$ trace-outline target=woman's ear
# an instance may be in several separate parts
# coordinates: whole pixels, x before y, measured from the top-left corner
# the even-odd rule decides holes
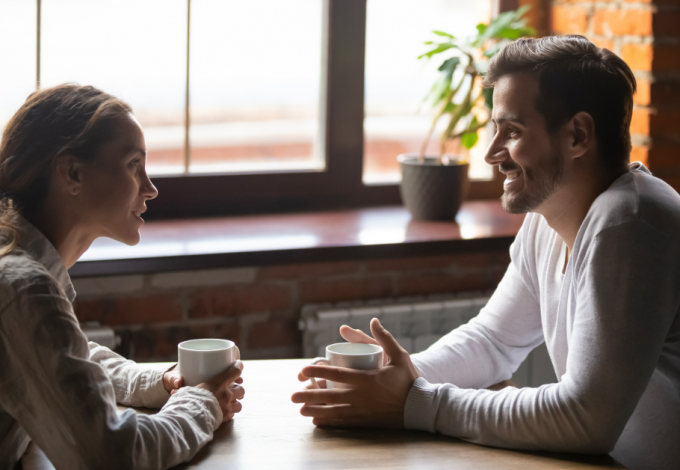
[[[570,158],[575,159],[587,154],[591,149],[595,149],[596,142],[595,133],[595,126],[593,118],[589,113],[583,112],[578,112],[573,116],[568,125],[569,135],[569,146],[568,150]]]
[[[75,196],[80,193],[82,184],[82,161],[71,155],[66,154],[58,156],[55,160],[56,183],[65,191],[69,194]]]

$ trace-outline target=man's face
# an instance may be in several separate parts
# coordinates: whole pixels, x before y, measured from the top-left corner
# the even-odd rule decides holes
[[[492,118],[496,126],[496,132],[485,157],[486,162],[492,165],[499,165],[499,169],[506,177],[502,202],[504,209],[511,213],[523,213],[535,211],[552,195],[560,183],[563,172],[564,159],[556,138],[547,131],[545,120],[535,107],[535,103],[538,92],[538,86],[535,76],[527,73],[516,73],[500,77],[494,88]]]

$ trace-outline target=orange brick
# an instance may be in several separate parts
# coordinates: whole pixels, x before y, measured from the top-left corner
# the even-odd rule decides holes
[[[657,72],[668,71],[675,72],[680,71],[680,46],[676,45],[658,45],[654,47],[653,68],[652,70]]]
[[[307,303],[331,302],[361,300],[367,300],[376,298],[391,297],[394,293],[392,287],[392,282],[390,278],[386,276],[380,276],[361,279],[342,279],[330,280],[326,279],[302,281],[299,286],[299,299],[302,304]]]
[[[653,15],[653,30],[656,37],[664,36],[675,37],[680,37],[680,12],[675,11],[661,11]]]
[[[651,84],[651,102],[656,105],[673,106],[680,105],[680,82],[668,81],[660,81],[658,80]]]
[[[649,121],[650,135],[655,136],[664,136],[673,138],[677,138],[680,133],[680,110],[660,110],[651,115]]]
[[[357,262],[330,262],[328,263],[310,263],[289,265],[271,266],[262,267],[259,271],[258,275],[258,279],[262,280],[275,279],[299,279],[311,277],[328,276],[357,273],[361,265]]]
[[[622,48],[622,58],[632,70],[651,71],[652,69],[652,62],[654,55],[654,50],[652,45],[638,44],[625,44]]]
[[[138,361],[170,361],[175,362],[177,358],[177,346],[180,342],[192,339],[207,338],[219,338],[233,340],[237,345],[241,343],[240,338],[240,326],[235,323],[222,323],[214,325],[197,325],[172,327],[148,328],[130,332],[131,338],[131,359]]]
[[[638,105],[646,106],[650,105],[651,101],[651,85],[649,81],[645,80],[637,80],[637,91],[634,97],[634,103]]]
[[[668,178],[663,178],[663,180],[679,193],[680,193],[680,177],[672,177]]]
[[[589,38],[596,46],[605,49],[609,49],[607,50],[613,51],[615,46],[613,41],[608,39],[594,38]]]
[[[634,109],[633,111],[631,123],[630,128],[630,133],[633,134],[649,135],[650,129],[650,119],[649,110],[645,109]]]
[[[222,286],[218,288],[202,289],[193,293],[189,312],[190,316],[195,318],[221,316],[234,316],[244,314],[277,311],[292,308],[292,294],[289,286],[261,284],[243,286]]]
[[[118,325],[143,324],[182,320],[182,307],[180,298],[170,295],[153,295],[155,296],[124,298],[83,300],[76,303],[75,309],[77,318],[82,322],[97,321],[104,325]]]
[[[623,0],[627,3],[649,4],[660,5],[677,3],[677,0]]]
[[[447,256],[427,256],[403,258],[389,258],[377,260],[367,260],[365,264],[367,272],[393,272],[416,271],[431,270],[451,266],[454,262],[456,256],[449,255]]]
[[[598,35],[652,35],[652,14],[650,11],[636,10],[626,10],[598,9],[594,12],[593,19],[594,33]]]
[[[638,161],[642,163],[649,168],[648,157],[648,148],[643,146],[633,146],[631,152],[630,157],[630,161],[633,162]]]
[[[301,346],[302,342],[302,337],[296,320],[274,320],[255,324],[251,330],[246,344],[248,349],[265,348],[292,346]]]
[[[650,170],[654,171],[654,170],[674,168],[680,168],[680,145],[676,143],[667,143],[665,144],[655,144],[649,151],[648,161]]]
[[[446,294],[467,291],[474,291],[492,289],[497,286],[505,271],[505,268],[496,270],[486,270],[482,272],[467,274],[463,276],[457,276],[445,273],[436,273],[425,275],[410,274],[398,277],[398,295],[403,296],[428,295],[439,294]]]
[[[561,7],[557,6],[552,8],[551,12],[552,18],[552,25],[554,32],[564,34],[582,34],[586,32],[588,21],[586,11],[583,9],[575,7]]]

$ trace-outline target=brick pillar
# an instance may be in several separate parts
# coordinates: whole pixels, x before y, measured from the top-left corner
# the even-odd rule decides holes
[[[590,1],[586,0],[553,0],[551,8],[552,30],[554,34],[582,34],[600,46],[611,50],[624,59],[635,73],[638,83],[638,92],[634,98],[635,106],[631,126],[633,149],[630,160],[639,160],[646,164],[655,175],[663,179],[680,192],[680,0],[659,0],[655,1],[637,0]]]

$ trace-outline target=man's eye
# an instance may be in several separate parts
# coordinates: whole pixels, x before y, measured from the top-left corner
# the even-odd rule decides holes
[[[506,132],[507,136],[509,137],[513,137],[517,135],[518,133],[518,131],[514,128],[508,128]]]

